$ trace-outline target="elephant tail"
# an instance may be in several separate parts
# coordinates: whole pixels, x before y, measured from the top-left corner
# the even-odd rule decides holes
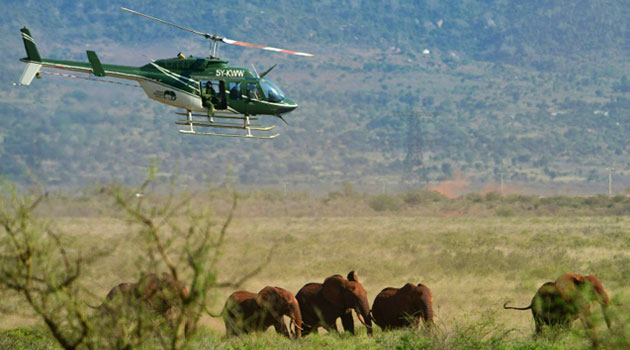
[[[209,310],[207,306],[204,306],[206,313],[210,316],[214,318],[218,318],[223,316],[224,310],[221,311],[217,314],[213,313]]]
[[[511,301],[507,301],[503,306],[504,309],[524,310],[528,310],[532,308],[532,307],[531,303],[529,306],[525,307],[511,307],[506,305]]]

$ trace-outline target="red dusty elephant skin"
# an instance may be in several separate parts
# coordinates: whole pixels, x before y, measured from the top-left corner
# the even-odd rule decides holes
[[[529,306],[525,307],[508,307],[507,303],[503,304],[505,309],[527,310],[531,308],[536,328],[536,334],[540,333],[544,325],[551,326],[570,327],[573,321],[579,318],[582,319],[595,348],[599,348],[599,343],[596,330],[591,318],[591,304],[596,303],[600,304],[607,326],[612,327],[608,308],[610,303],[609,298],[601,282],[594,275],[584,276],[576,274],[563,274],[553,282],[547,282],[540,287],[534,296]]]
[[[433,298],[429,288],[421,284],[415,285],[411,283],[407,283],[401,288],[395,288],[389,287],[382,290],[375,298],[372,308],[372,312],[375,323],[384,329],[391,329],[409,327],[418,327],[421,318],[425,324],[429,325],[433,323]]]
[[[329,276],[323,283],[311,283],[304,285],[296,295],[302,314],[304,322],[304,335],[323,326],[327,330],[337,330],[336,319],[341,317],[343,329],[354,334],[354,322],[351,311],[355,310],[358,318],[367,328],[368,334],[372,335],[372,324],[367,293],[359,281],[355,272],[351,271],[345,279],[340,275]]]
[[[139,311],[143,312],[148,311],[157,313],[164,316],[168,322],[172,325],[182,310],[182,301],[188,297],[188,291],[185,286],[181,281],[175,279],[172,275],[164,273],[160,276],[156,274],[152,273],[143,275],[137,283],[122,283],[112,288],[99,308],[102,313],[115,318],[127,315],[132,315]],[[192,332],[192,323],[186,322],[185,327],[186,333]]]
[[[267,286],[257,293],[253,293],[246,291],[238,291],[231,294],[226,301],[222,314],[226,328],[226,336],[230,336],[264,331],[271,326],[274,326],[276,332],[290,337],[289,331],[284,323],[283,316],[288,316],[295,328],[295,338],[301,338],[302,318],[298,303],[294,295],[290,292],[282,288]]]

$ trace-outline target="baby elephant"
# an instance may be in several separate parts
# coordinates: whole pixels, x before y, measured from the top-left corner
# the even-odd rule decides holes
[[[395,288],[389,287],[382,290],[375,298],[372,308],[372,312],[375,323],[384,329],[391,329],[409,327],[418,327],[421,318],[425,325],[430,326],[433,322],[433,308],[432,310],[433,298],[430,289],[422,284],[415,285],[411,283],[407,283],[401,288]]]
[[[222,314],[225,324],[227,336],[237,335],[260,331],[265,331],[269,326],[274,326],[276,332],[291,337],[282,316],[288,316],[295,328],[294,334],[295,338],[301,338],[302,322],[302,318],[298,302],[292,293],[282,288],[267,286],[257,293],[253,293],[246,291],[239,291],[235,292],[229,296],[225,304]]]

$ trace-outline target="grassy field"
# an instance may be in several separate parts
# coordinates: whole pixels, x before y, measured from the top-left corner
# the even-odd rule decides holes
[[[268,285],[279,286],[296,293],[307,282],[320,282],[328,276],[355,270],[367,291],[370,302],[385,287],[399,287],[407,282],[422,283],[431,288],[434,298],[436,330],[431,335],[421,330],[382,333],[378,329],[373,338],[367,337],[361,325],[358,336],[318,334],[293,343],[269,332],[225,341],[222,320],[206,316],[190,348],[289,348],[486,349],[588,349],[589,343],[579,322],[568,332],[533,339],[533,320],[529,311],[502,310],[503,303],[510,300],[513,305],[526,306],[540,285],[566,272],[597,275],[611,295],[617,321],[612,331],[607,330],[601,319],[598,326],[604,347],[614,349],[628,345],[630,304],[630,217],[604,214],[588,215],[588,210],[561,210],[554,215],[547,211],[532,215],[522,203],[511,204],[497,197],[491,205],[470,200],[470,205],[456,201],[422,204],[393,211],[379,211],[371,208],[369,198],[323,200],[306,196],[286,198],[251,196],[241,200],[236,217],[229,229],[220,269],[219,281],[234,280],[252,270],[272,250],[271,262],[258,274],[246,282],[242,289],[257,291]],[[136,229],[99,198],[59,198],[52,199],[41,211],[62,232],[69,248],[75,251],[100,252],[102,256],[86,265],[80,283],[93,294],[84,296],[91,304],[98,304],[111,288],[119,283],[137,279],[140,257],[137,253],[145,244],[135,233]],[[2,290],[0,309],[0,349],[41,349],[53,344],[41,331],[42,325],[14,294]],[[216,208],[217,223],[229,207],[229,200],[219,195],[197,204]],[[216,290],[211,309],[218,312],[232,289]],[[594,314],[602,316],[597,306]]]

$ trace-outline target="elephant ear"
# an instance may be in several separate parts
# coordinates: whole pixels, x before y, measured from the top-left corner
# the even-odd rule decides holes
[[[354,270],[353,270],[349,272],[347,276],[347,279],[350,281],[358,282],[358,276]]]
[[[582,283],[583,277],[576,274],[568,273],[563,275],[562,275],[556,279],[555,283],[558,291],[562,297],[564,299],[568,302],[571,301],[574,296],[575,292],[577,286]]]
[[[399,289],[399,293],[401,293],[405,294],[410,292],[416,288],[412,283],[406,283],[403,287]]]
[[[258,293],[256,297],[256,301],[257,305],[263,309],[270,311],[274,316],[282,315],[282,310],[283,300],[284,300],[276,288],[267,286]]]
[[[343,290],[344,287],[347,282],[343,277],[336,275],[326,279],[322,286],[321,293],[323,298],[336,309],[341,310],[345,309]]]
[[[404,305],[409,306],[415,305],[417,302],[417,294],[416,286],[411,283],[407,283],[401,288],[397,291],[397,294],[401,299]]]
[[[596,300],[604,305],[608,305],[610,302],[608,295],[601,282],[598,278],[592,275],[589,275],[584,277],[585,279],[589,281],[593,288],[595,293],[596,293],[595,297],[597,298]]]

